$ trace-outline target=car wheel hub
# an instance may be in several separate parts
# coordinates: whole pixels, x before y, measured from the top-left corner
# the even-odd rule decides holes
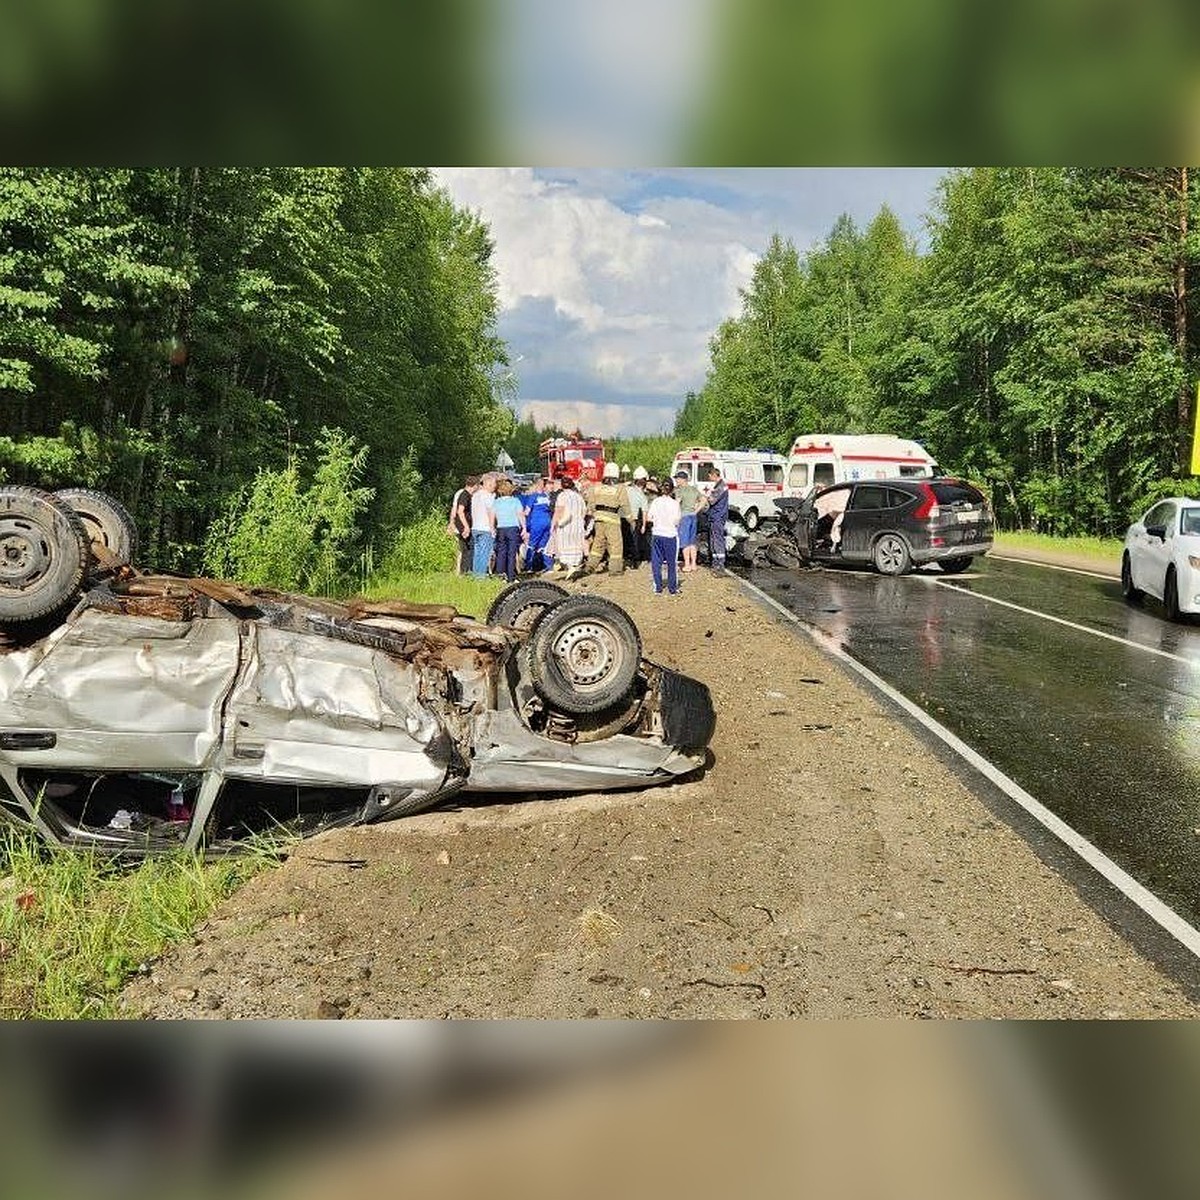
[[[900,552],[897,543],[892,539],[886,539],[880,544],[879,551],[879,555],[882,562],[889,567],[895,566],[900,561]]]
[[[51,561],[49,546],[35,531],[19,522],[9,521],[0,525],[0,584],[15,588],[26,587],[46,573]]]
[[[562,662],[569,677],[574,684],[584,686],[600,681],[612,670],[616,657],[616,648],[614,640],[610,632],[598,624],[587,623],[575,625],[564,631],[553,646],[553,653]]]

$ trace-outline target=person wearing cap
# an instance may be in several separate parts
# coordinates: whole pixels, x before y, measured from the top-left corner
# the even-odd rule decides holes
[[[604,466],[603,480],[588,491],[587,508],[593,519],[593,537],[587,564],[589,571],[598,571],[607,556],[609,574],[622,575],[624,568],[624,554],[622,542],[622,520],[629,520],[632,515],[627,487],[620,482],[618,463],[610,462]]]
[[[629,519],[622,521],[622,530],[625,555],[625,564],[628,568],[637,569],[644,562],[648,561],[648,554],[643,552],[643,533],[646,528],[645,515],[649,504],[642,487],[642,479],[635,473],[632,482],[626,487],[631,515]]]
[[[648,471],[640,465],[633,470],[632,485],[629,490],[631,508],[634,514],[634,541],[636,546],[638,563],[649,563],[651,551],[651,531],[647,516],[648,508],[652,497],[648,495],[646,486]]]
[[[707,497],[706,506],[709,517],[709,530],[711,565],[713,573],[718,575],[725,574],[726,543],[725,528],[729,504],[728,489],[719,469],[715,465],[710,467],[708,477],[713,485]]]
[[[682,468],[676,471],[674,478],[674,495],[680,507],[681,515],[678,531],[678,537],[683,561],[682,570],[686,572],[695,571],[697,566],[697,515],[701,499],[700,490],[689,481],[688,471]]]

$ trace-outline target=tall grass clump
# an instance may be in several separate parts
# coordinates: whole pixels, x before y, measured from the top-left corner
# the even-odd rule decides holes
[[[359,486],[368,451],[341,430],[325,428],[309,453],[312,469],[303,470],[299,458],[294,456],[282,470],[261,469],[252,485],[233,496],[219,518],[210,526],[204,549],[204,569],[214,576],[235,579],[249,585],[334,595],[352,588],[359,549],[361,520],[375,493],[373,488]]]
[[[114,1016],[119,989],[146,962],[160,953],[171,943],[187,937],[215,906],[276,857],[266,848],[207,862],[195,854],[163,854],[132,865],[96,853],[47,847],[34,833],[8,827],[0,832],[0,1018],[70,1019]]]
[[[453,572],[458,550],[458,541],[446,532],[446,516],[433,509],[422,517],[398,530],[384,559],[382,569],[385,575],[393,575],[434,572]]]
[[[418,603],[450,604],[466,615],[482,617],[494,598],[505,585],[502,579],[455,575],[454,570],[458,549],[458,540],[447,533],[445,513],[432,510],[400,529],[395,536],[379,568],[368,575],[364,583],[363,593],[366,598],[380,600],[403,599]]]

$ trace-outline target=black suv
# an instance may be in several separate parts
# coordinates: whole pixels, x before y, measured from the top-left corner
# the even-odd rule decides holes
[[[883,575],[903,575],[917,565],[936,562],[946,574],[965,571],[974,556],[985,554],[993,547],[993,520],[985,496],[971,484],[955,478],[861,480],[828,487],[803,500],[794,497],[777,501],[781,524],[801,562],[871,563]]]

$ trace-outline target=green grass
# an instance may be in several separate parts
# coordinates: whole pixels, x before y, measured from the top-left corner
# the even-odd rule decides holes
[[[277,859],[267,849],[205,863],[195,854],[160,855],[131,866],[94,853],[47,848],[34,833],[8,828],[0,832],[0,1017],[59,1019],[98,1018],[117,1016],[116,999],[121,986],[145,963],[173,942],[190,936],[195,925],[253,874]]]
[[[207,861],[194,854],[161,854],[132,865],[90,852],[49,848],[34,834],[7,827],[0,828],[0,1018],[79,1019],[119,1016],[116,1004],[120,989],[139,968],[176,941],[190,937],[195,926],[257,871],[279,859],[269,843],[247,845],[246,853]],[[413,571],[374,576],[364,594],[375,599],[404,598],[415,602],[452,604],[463,614],[482,616],[505,581],[456,576],[451,572]]]
[[[379,573],[370,579],[363,593],[366,598],[378,600],[403,599],[418,603],[451,604],[463,614],[482,618],[494,598],[506,585],[504,580],[491,577],[457,576],[450,572],[399,572],[387,574]]]
[[[1073,537],[1059,537],[1024,531],[997,532],[994,545],[998,551],[1009,550],[1017,551],[1024,549],[1071,555],[1110,563],[1120,558],[1123,543],[1121,539],[1085,536]]]

